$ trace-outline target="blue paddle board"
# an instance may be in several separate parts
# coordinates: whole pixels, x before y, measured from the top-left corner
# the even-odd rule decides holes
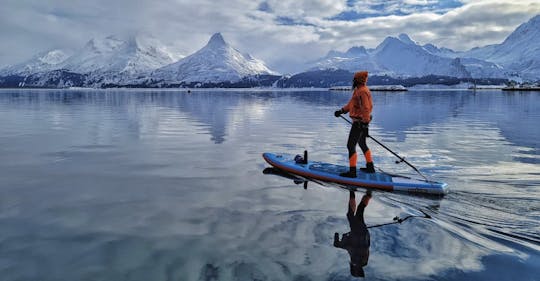
[[[295,161],[295,156],[290,154],[285,154],[263,153],[263,158],[272,166],[288,173],[311,179],[315,179],[320,181],[334,183],[347,186],[368,188],[389,191],[394,191],[412,193],[418,193],[440,195],[444,195],[449,192],[446,183],[416,179],[404,176],[391,174],[383,172],[366,173],[358,169],[356,178],[343,177],[338,174],[348,171],[350,167],[315,161],[307,161],[307,163],[299,162]]]

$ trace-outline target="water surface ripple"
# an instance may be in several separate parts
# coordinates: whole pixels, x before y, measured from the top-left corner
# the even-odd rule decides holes
[[[347,102],[350,93],[321,91],[214,90],[209,91],[95,90],[0,90],[0,277],[7,280],[350,280],[348,252],[332,247],[333,232],[348,232],[346,210],[348,194],[339,188],[310,184],[307,190],[287,179],[261,173],[267,165],[261,157],[262,151],[300,153],[307,149],[312,159],[336,163],[347,163],[346,141],[349,125],[332,113]],[[413,218],[402,223],[371,229],[371,254],[365,270],[367,280],[539,280],[540,268],[540,92],[462,91],[431,91],[398,93],[374,92],[374,119],[369,133],[414,163],[424,173],[449,184],[450,192],[444,199],[376,192],[364,215],[369,226],[390,222],[394,216],[429,214],[432,218]],[[413,175],[407,165],[395,165],[393,156],[373,142],[368,142],[377,166],[385,170]]]

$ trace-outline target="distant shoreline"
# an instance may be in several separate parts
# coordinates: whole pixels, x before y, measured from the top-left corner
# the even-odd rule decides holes
[[[19,91],[29,90],[52,91],[111,91],[142,91],[185,92],[220,91],[236,91],[265,92],[269,91],[280,92],[322,91],[342,92],[345,93],[351,91],[351,89],[342,89],[338,90],[324,87],[318,88],[304,87],[306,88],[274,88],[270,87],[266,88],[152,88],[144,87],[140,88],[124,87],[102,88],[84,88],[80,87],[74,88],[57,88],[35,87],[6,87],[4,88],[0,88],[0,92],[16,90]],[[461,87],[460,88],[442,87],[437,87],[438,85],[429,85],[435,87],[413,87],[402,90],[395,90],[378,88],[370,89],[371,91],[378,92],[396,92],[419,91],[472,91],[476,90],[487,91],[540,91],[540,88],[505,88],[501,87],[491,88],[475,88],[477,89]]]

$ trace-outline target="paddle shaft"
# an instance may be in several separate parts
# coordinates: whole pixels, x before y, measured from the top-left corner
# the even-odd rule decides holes
[[[398,158],[401,161],[396,161],[396,163],[403,162],[405,163],[413,169],[427,181],[429,181],[417,168],[402,157],[400,156],[389,148],[376,139],[370,135],[368,134],[367,138],[368,137],[375,141],[378,144],[384,148]],[[353,123],[342,115],[340,115],[340,117],[350,124],[353,125]]]
[[[400,224],[410,218],[422,218],[431,219],[431,216],[420,210],[424,215],[422,216],[414,215],[410,215],[402,219],[398,217],[394,218],[394,221],[389,223],[385,223],[376,225],[369,226],[366,228],[374,228],[388,225],[395,224]]]

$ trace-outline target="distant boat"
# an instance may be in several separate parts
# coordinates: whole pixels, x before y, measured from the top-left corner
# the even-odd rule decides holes
[[[501,85],[474,85],[467,88],[470,90],[493,90],[502,89],[505,87]]]
[[[401,85],[375,85],[371,86],[367,87],[372,91],[407,91],[409,90],[405,87]],[[349,86],[337,86],[329,88],[330,91],[352,91],[351,87]]]
[[[515,86],[505,87],[501,89],[504,91],[540,91],[540,86],[534,86],[523,85],[519,86]]]
[[[333,86],[335,87],[330,87],[329,90],[332,91],[352,91],[352,90],[351,86]]]

